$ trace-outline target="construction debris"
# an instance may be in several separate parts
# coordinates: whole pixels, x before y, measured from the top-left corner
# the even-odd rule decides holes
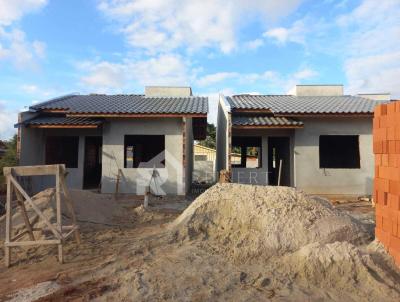
[[[49,257],[31,258],[25,261],[35,262],[36,269],[26,264],[14,267],[5,274],[0,271],[0,300],[5,298],[24,299],[31,293],[42,301],[70,300],[125,301],[338,301],[400,301],[400,272],[382,246],[373,240],[373,232],[362,222],[349,215],[350,211],[338,210],[327,201],[316,197],[309,197],[293,189],[281,187],[270,187],[229,184],[218,184],[199,196],[179,217],[170,210],[182,207],[183,202],[169,199],[149,199],[149,208],[144,208],[142,199],[113,201],[113,196],[102,195],[83,191],[71,191],[72,199],[82,205],[76,211],[78,221],[91,219],[90,215],[102,214],[95,218],[108,224],[82,223],[82,245],[78,247],[71,241],[67,242],[67,255],[75,260],[60,266]],[[4,280],[16,280],[25,287],[16,287]],[[52,252],[47,248],[42,248],[41,253]],[[40,279],[37,272],[44,274]],[[105,210],[109,202],[108,214]]]
[[[6,216],[5,247],[5,266],[9,267],[11,259],[11,247],[20,247],[36,245],[58,245],[58,259],[61,264],[63,261],[63,254],[62,247],[63,243],[70,235],[75,234],[75,238],[78,244],[80,243],[80,237],[72,204],[65,181],[66,170],[64,165],[49,165],[43,166],[8,167],[4,168],[4,174],[6,178],[7,186]],[[25,191],[18,181],[18,177],[37,176],[46,176],[51,175],[55,177],[56,188],[54,194],[56,206],[55,207],[56,217],[55,221],[51,221],[44,213],[45,208],[40,209]],[[52,238],[41,239],[35,238],[32,225],[27,213],[26,206],[28,206],[34,211],[37,216],[36,218],[44,224],[41,229],[35,228],[35,231],[39,231],[44,232],[45,229],[52,233]],[[13,237],[13,220],[13,207],[14,193],[26,229],[20,232]],[[61,194],[63,194],[65,203],[72,221],[72,225],[66,226],[62,226]],[[22,237],[28,233],[29,240]]]

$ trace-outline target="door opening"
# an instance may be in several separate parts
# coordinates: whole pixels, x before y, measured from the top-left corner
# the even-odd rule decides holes
[[[268,180],[269,185],[278,185],[280,163],[282,163],[280,183],[281,186],[290,186],[290,137],[268,137]]]
[[[100,188],[101,184],[102,168],[102,137],[92,136],[88,137],[85,137],[85,145],[84,168],[84,183],[83,185],[84,189],[91,189]]]

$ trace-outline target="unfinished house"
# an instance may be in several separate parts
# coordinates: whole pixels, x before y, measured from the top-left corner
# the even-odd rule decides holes
[[[69,187],[79,189],[100,188],[102,193],[113,193],[117,190],[121,193],[143,194],[149,184],[153,193],[159,195],[165,194],[184,195],[190,188],[192,180],[193,158],[193,139],[204,139],[206,135],[206,123],[209,100],[205,97],[192,96],[191,87],[146,87],[144,95],[69,95],[31,106],[28,111],[21,114],[19,124],[19,143],[20,165],[66,164],[69,175],[67,179]],[[36,191],[49,185],[44,179],[32,185]]]
[[[267,185],[279,185],[296,187],[309,193],[323,194],[370,195],[372,191],[374,168],[374,160],[372,146],[372,125],[373,111],[376,104],[382,101],[382,96],[374,95],[367,97],[343,95],[343,85],[297,85],[289,95],[237,95],[230,97],[220,96],[218,115],[217,144],[217,171],[226,170],[230,173],[232,182]]]

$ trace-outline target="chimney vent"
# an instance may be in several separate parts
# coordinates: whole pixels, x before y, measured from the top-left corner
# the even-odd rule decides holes
[[[185,97],[192,96],[192,91],[191,87],[184,87],[162,86],[146,86],[145,89],[145,96],[152,97]]]
[[[343,85],[297,85],[289,91],[289,94],[297,96],[342,96],[343,94]]]

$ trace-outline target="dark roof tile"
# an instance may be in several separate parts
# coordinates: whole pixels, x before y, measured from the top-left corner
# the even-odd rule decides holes
[[[268,109],[275,114],[313,114],[366,113],[372,114],[375,106],[380,103],[380,102],[356,96],[304,96],[282,95],[237,95],[230,97],[226,97],[232,109]]]
[[[303,122],[297,120],[292,118],[283,117],[263,116],[232,116],[232,126],[262,126],[275,127],[273,126],[280,127],[299,127],[303,126]]]
[[[208,98],[195,96],[185,97],[146,97],[142,95],[70,95],[31,106],[30,109],[35,110],[65,110],[69,113],[108,114],[207,114],[208,110]]]

